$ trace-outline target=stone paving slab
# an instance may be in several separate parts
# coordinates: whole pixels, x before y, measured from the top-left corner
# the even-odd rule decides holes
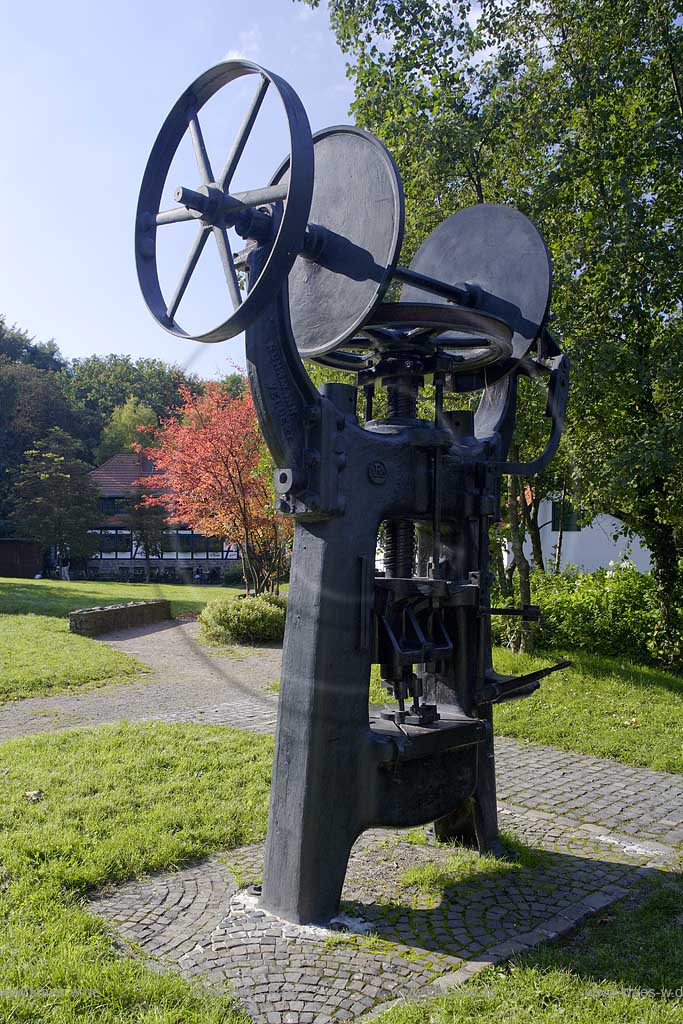
[[[637,884],[679,864],[677,850],[660,844],[638,844],[619,834],[598,835],[599,829],[555,822],[550,816],[500,804],[501,826],[531,849],[528,866],[489,861],[432,893],[404,881],[405,871],[432,863],[447,872],[451,848],[414,843],[415,833],[375,829],[361,837],[353,849],[341,904],[353,931],[344,933],[290,925],[261,911],[245,887],[261,880],[263,845],[246,847],[214,856],[180,872],[162,874],[112,890],[91,902],[91,909],[109,919],[127,947],[153,957],[159,970],[174,969],[224,986],[236,996],[255,1024],[320,1023],[354,1019],[396,999],[434,994],[469,977],[476,970],[562,934],[599,909],[629,892]]]

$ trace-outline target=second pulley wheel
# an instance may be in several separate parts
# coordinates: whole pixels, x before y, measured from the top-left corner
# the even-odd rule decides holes
[[[404,224],[404,199],[401,179],[393,159],[380,141],[369,132],[350,126],[335,126],[313,134],[314,182],[305,250],[294,262],[288,277],[289,302],[292,330],[300,356],[309,359],[331,353],[362,326],[383,297],[392,279],[402,244]],[[288,159],[273,176],[270,186],[286,184],[289,174]]]
[[[535,225],[518,210],[500,204],[481,204],[464,208],[443,221],[421,245],[410,265],[410,270],[426,276],[432,276],[455,286],[465,283],[470,289],[473,311],[496,318],[508,324],[512,332],[512,350],[506,357],[483,368],[471,367],[474,372],[467,386],[472,390],[493,383],[509,373],[527,353],[540,334],[548,313],[552,288],[552,264],[546,244]],[[449,307],[448,299],[432,295],[413,284],[405,284],[401,294],[401,302],[420,303],[428,300]],[[439,340],[445,350],[460,354],[457,336],[445,333]],[[466,357],[461,364],[462,371],[469,370]]]

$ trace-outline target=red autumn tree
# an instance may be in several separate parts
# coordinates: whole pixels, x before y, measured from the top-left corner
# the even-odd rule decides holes
[[[217,383],[207,383],[201,395],[193,394],[189,388],[179,388],[183,403],[178,418],[169,417],[154,431],[151,446],[144,448],[144,453],[154,466],[155,474],[137,482],[145,489],[144,505],[161,505],[169,511],[169,521],[181,523],[208,536],[222,537],[239,543],[247,591],[261,592],[274,589],[282,573],[291,535],[291,524],[275,514],[273,506],[272,469],[268,452],[260,433],[250,391],[235,395]]]

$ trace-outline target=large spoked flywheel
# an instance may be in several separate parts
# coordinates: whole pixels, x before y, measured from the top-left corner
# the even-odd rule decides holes
[[[296,93],[283,79],[250,61],[233,60],[220,63],[199,77],[180,97],[165,121],[153,147],[144,174],[138,204],[135,228],[136,263],[139,281],[148,308],[157,321],[171,334],[204,342],[219,342],[237,336],[273,299],[300,252],[306,230],[313,189],[313,147],[307,115]],[[287,121],[290,143],[288,176],[279,184],[234,192],[230,186],[268,90],[278,94]],[[177,320],[179,307],[202,253],[210,240],[218,249],[233,310],[225,321],[200,335],[186,331]],[[211,161],[200,125],[199,111],[217,91],[244,76],[253,76],[257,85],[243,122],[218,171]],[[246,235],[253,231],[251,225],[261,207],[278,216],[262,218],[267,230],[272,230],[269,255],[256,282],[251,282],[248,294],[243,291],[227,233],[229,226]],[[157,262],[157,232],[173,230],[172,224],[194,220],[197,225],[196,235],[174,290],[169,296],[162,293]],[[168,173],[178,148],[186,133],[190,134],[197,167],[197,181],[178,185],[175,191],[176,209],[159,210]]]

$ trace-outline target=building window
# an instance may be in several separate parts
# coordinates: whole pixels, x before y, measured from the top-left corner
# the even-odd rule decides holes
[[[96,537],[98,548],[93,557],[104,559],[131,558],[131,531],[121,529],[103,529],[88,532]]]
[[[561,527],[562,532],[579,532],[582,528],[580,521],[579,513],[573,508],[569,502],[552,501],[552,532],[559,532]]]
[[[99,511],[105,515],[114,515],[122,513],[126,511],[126,500],[122,497],[101,497],[99,499]]]
[[[239,557],[238,545],[228,543],[221,538],[205,536],[188,529],[181,528],[164,531],[161,552],[150,552],[150,557],[166,560],[190,559],[194,560],[235,559]],[[118,528],[102,529],[88,531],[96,539],[97,549],[91,557],[105,559],[145,559],[145,552],[137,537],[133,535],[129,529]]]

